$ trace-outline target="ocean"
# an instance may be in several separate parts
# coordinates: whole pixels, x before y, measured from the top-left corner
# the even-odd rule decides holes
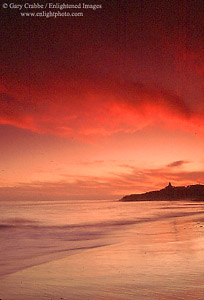
[[[99,299],[116,300],[162,300],[174,300],[178,299],[193,300],[202,300],[204,293],[204,203],[180,201],[136,202],[123,202],[106,200],[48,201],[17,201],[0,201],[0,299],[5,300],[61,299],[78,300],[95,300]]]

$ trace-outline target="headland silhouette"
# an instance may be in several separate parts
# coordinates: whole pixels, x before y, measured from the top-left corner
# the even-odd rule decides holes
[[[166,201],[175,200],[173,201],[180,200],[203,201],[204,201],[204,185],[199,184],[193,185],[183,186],[179,186],[175,187],[169,182],[168,186],[160,190],[156,191],[152,191],[144,193],[138,194],[133,194],[124,196],[120,201],[125,201],[123,202],[130,201]]]

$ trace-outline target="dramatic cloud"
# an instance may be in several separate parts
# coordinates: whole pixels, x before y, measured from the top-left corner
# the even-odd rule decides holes
[[[3,72],[2,97],[0,103],[0,124],[8,124],[40,133],[50,133],[62,136],[81,137],[110,135],[116,132],[133,132],[156,123],[198,133],[204,133],[203,76],[204,55],[203,48],[203,9],[200,1],[186,2],[182,6],[174,0],[171,5],[158,2],[152,5],[146,4],[141,1],[131,1],[120,5],[120,11],[117,1],[106,1],[98,16],[97,12],[92,16],[81,18],[77,25],[69,18],[52,24],[31,18],[22,20],[13,15],[12,23],[6,13],[4,17],[10,26],[3,26],[1,35],[4,39],[1,66]]]
[[[43,133],[47,132],[63,136],[80,136],[109,135],[118,131],[132,132],[150,125],[161,122],[169,126],[179,126],[183,129],[188,130],[196,130],[203,133],[204,111],[192,110],[185,102],[185,101],[172,93],[151,89],[137,83],[131,82],[122,82],[110,78],[110,80],[100,80],[95,78],[94,80],[76,79],[72,81],[54,82],[44,89],[29,89],[26,85],[19,88],[14,85],[10,86],[9,92],[1,94],[0,107],[0,123],[13,125],[21,128],[25,128],[39,133]]]

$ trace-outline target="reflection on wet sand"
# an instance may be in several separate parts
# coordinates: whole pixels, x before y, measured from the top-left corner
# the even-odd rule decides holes
[[[165,203],[148,204],[148,211],[143,209],[139,203],[131,204],[123,204],[119,209],[116,202],[111,204],[117,211],[116,215],[121,217],[101,219],[94,223],[94,230],[99,227],[102,235],[97,234],[95,242],[109,241],[109,243],[96,247],[67,252],[66,257],[55,256],[51,262],[46,263],[28,268],[16,273],[2,277],[0,281],[1,298],[9,300],[60,299],[79,300],[83,299],[129,300],[199,300],[203,299],[204,267],[204,215],[202,205],[194,207],[184,203],[181,207]],[[138,211],[138,219],[134,216]]]

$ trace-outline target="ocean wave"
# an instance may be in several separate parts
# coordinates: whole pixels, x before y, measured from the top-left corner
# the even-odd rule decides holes
[[[154,216],[153,216],[146,218],[137,217],[129,219],[128,218],[120,220],[113,220],[98,222],[83,223],[73,224],[58,224],[54,225],[48,224],[42,224],[42,223],[38,221],[20,218],[11,218],[1,221],[0,225],[0,229],[16,228],[41,229],[53,229],[57,230],[64,229],[70,230],[79,229],[95,228],[118,227],[132,225],[140,223],[154,222],[174,218],[193,216],[197,215],[204,214],[204,213],[203,209],[202,211],[190,212],[181,212],[171,213]]]

